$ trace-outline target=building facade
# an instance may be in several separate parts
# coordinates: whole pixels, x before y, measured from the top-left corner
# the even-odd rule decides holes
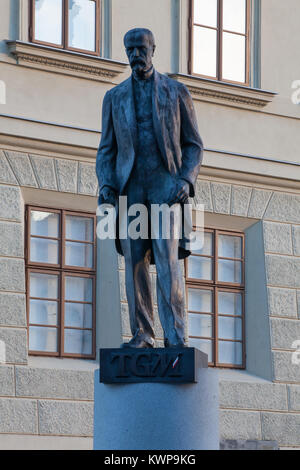
[[[99,242],[96,236],[96,216],[98,185],[95,173],[95,160],[101,134],[101,108],[105,92],[127,78],[130,73],[123,44],[124,32],[134,27],[147,27],[153,31],[157,45],[154,61],[155,69],[187,85],[193,98],[200,132],[205,148],[203,164],[198,180],[195,201],[205,207],[205,245],[201,252],[194,253],[182,267],[186,285],[187,331],[189,342],[208,353],[210,366],[219,368],[221,448],[300,448],[300,131],[300,66],[297,57],[300,35],[298,21],[300,6],[298,0],[163,0],[2,0],[0,22],[0,359],[0,449],[92,449],[94,370],[98,368],[98,347],[117,347],[130,336],[123,259],[118,256],[111,240]],[[157,321],[157,345],[161,345],[162,333]],[[155,289],[155,269],[152,274]]]

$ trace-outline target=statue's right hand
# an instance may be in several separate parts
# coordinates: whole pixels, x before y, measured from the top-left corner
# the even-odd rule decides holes
[[[110,187],[108,186],[104,186],[101,190],[99,195],[99,199],[98,201],[99,205],[104,204],[109,204],[113,206],[115,206],[117,201],[117,195],[115,191]]]

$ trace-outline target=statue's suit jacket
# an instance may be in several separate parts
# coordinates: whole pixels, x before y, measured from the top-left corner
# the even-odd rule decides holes
[[[186,87],[182,84],[154,70],[154,80],[152,100],[153,124],[158,146],[164,164],[169,173],[175,177],[185,179],[190,184],[190,196],[193,197],[195,193],[195,183],[200,170],[203,154],[203,144],[199,134],[192,99]],[[105,186],[112,187],[119,195],[123,195],[134,164],[137,147],[137,127],[134,102],[132,76],[108,92],[104,98],[102,112],[102,136],[97,155],[96,169],[99,182],[100,190]],[[190,252],[185,250],[185,239],[180,242],[179,258],[187,256]],[[122,254],[120,243],[117,238],[116,245],[118,252]]]

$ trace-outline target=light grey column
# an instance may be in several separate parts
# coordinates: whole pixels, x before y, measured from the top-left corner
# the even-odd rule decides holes
[[[215,450],[219,449],[219,410],[218,387],[218,371],[210,369],[200,369],[199,374],[199,382],[194,384],[171,384],[153,383],[119,384],[110,385],[99,383],[99,369],[95,373],[94,418],[94,450]]]

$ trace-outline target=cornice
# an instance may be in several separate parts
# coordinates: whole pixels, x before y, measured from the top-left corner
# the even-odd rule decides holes
[[[267,104],[271,103],[276,95],[276,93],[244,86],[215,81],[194,76],[181,74],[169,74],[170,77],[186,85],[190,92],[194,100],[204,101],[219,104],[253,110],[259,110],[264,108]]]
[[[126,71],[128,64],[121,62],[80,53],[63,50],[20,41],[7,41],[9,51],[16,59],[18,65],[24,66],[37,69],[50,71],[56,73],[74,76],[90,80],[112,83],[116,77]]]

